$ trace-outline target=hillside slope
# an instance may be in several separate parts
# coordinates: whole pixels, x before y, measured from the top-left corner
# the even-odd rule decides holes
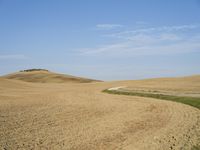
[[[22,71],[6,75],[1,78],[12,79],[19,80],[28,82],[43,83],[76,83],[83,83],[96,82],[99,80],[94,80],[85,78],[77,77],[69,75],[61,74],[56,73],[48,71],[49,70],[33,70],[29,71]]]
[[[163,78],[151,79],[132,81],[127,81],[125,85],[130,88],[137,89],[151,90],[160,91],[179,92],[190,93],[200,93],[200,75],[196,75],[192,76],[183,77],[169,78]]]

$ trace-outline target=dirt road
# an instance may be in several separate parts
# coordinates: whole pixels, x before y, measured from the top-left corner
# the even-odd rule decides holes
[[[121,86],[122,82],[116,82],[73,84],[38,84],[15,82],[4,80],[0,80],[1,85],[0,90],[0,149],[69,149],[88,150],[101,149],[106,150],[114,149],[141,150],[146,149],[150,150],[171,149],[188,149],[199,143],[200,123],[200,111],[192,107],[182,104],[149,98],[145,98],[130,96],[105,94],[101,92],[104,89],[117,86]]]

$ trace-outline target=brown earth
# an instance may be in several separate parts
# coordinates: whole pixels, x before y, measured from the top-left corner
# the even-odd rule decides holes
[[[22,71],[18,72],[3,76],[3,78],[10,79],[20,80],[22,81],[38,83],[83,83],[96,82],[99,80],[96,80],[84,78],[72,76],[70,75],[60,74],[48,71],[49,70],[41,70],[37,71],[37,70],[35,71]]]
[[[166,90],[175,90],[181,92],[199,92],[199,77],[198,77],[177,78],[157,79],[137,81],[126,81],[104,82],[74,84],[72,83],[48,83],[44,84],[40,83],[36,84],[32,83],[0,78],[0,149],[68,149],[93,150],[99,149],[108,150],[112,149],[141,150],[146,149],[150,150],[191,149],[191,147],[198,144],[200,140],[200,110],[184,104],[150,98],[146,98],[131,96],[105,94],[100,91],[111,87],[124,86],[135,88]]]

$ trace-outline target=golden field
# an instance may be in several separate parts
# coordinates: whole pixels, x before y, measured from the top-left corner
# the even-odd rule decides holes
[[[137,150],[149,150],[190,149],[194,146],[199,144],[200,140],[200,110],[190,106],[179,103],[143,97],[119,95],[115,95],[104,93],[101,90],[119,86],[124,86],[128,89],[152,92],[170,93],[176,95],[185,95],[198,97],[200,94],[200,76],[194,76],[178,78],[166,78],[129,81],[96,82],[84,83],[81,81],[69,79],[64,82],[58,77],[51,82],[52,76],[51,72],[47,73],[49,78],[40,80],[41,71],[32,73],[15,73],[15,79],[12,75],[0,77],[0,149],[10,150],[11,149],[46,149],[71,150],[75,149],[82,150],[107,150],[114,149]],[[33,76],[40,76],[34,80]],[[29,77],[27,76],[31,76],[31,82]]]

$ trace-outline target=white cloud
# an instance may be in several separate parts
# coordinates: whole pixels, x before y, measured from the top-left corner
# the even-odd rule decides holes
[[[191,25],[187,25],[173,26],[166,26],[158,27],[144,28],[133,30],[124,31],[116,33],[110,34],[107,35],[107,36],[119,38],[123,38],[139,34],[147,34],[158,33],[165,32],[163,33],[173,32],[177,32],[181,31],[181,32],[194,29],[199,28],[200,26],[199,24],[193,24],[195,25],[189,24]]]
[[[10,54],[8,55],[0,55],[0,59],[3,60],[14,60],[12,59],[16,60],[20,60],[27,59],[27,56],[20,54]]]
[[[107,52],[115,50],[118,51],[116,50],[127,48],[128,46],[128,45],[124,43],[119,43],[121,44],[113,44],[102,46],[98,48],[88,48],[79,50],[83,53],[81,54],[96,54],[100,53]]]
[[[170,33],[164,33],[160,35],[160,39],[162,40],[166,40],[175,41],[183,39],[182,38],[176,34]]]
[[[117,24],[97,24],[96,27],[98,29],[105,30],[109,30],[117,28],[123,27],[123,25]]]
[[[117,44],[109,45],[101,47],[94,49],[85,49],[85,51],[82,51],[82,54],[87,55],[97,55],[116,56],[121,56],[119,57],[126,56],[130,56],[149,55],[161,55],[170,54],[185,53],[197,51],[200,51],[200,43],[195,41],[184,41],[180,42],[171,44],[167,44],[161,45],[163,44],[158,45],[152,44],[154,45],[148,45],[138,46],[131,42]]]
[[[198,29],[200,26],[198,25],[181,25],[179,26],[167,26],[152,28],[148,28],[126,31],[124,31],[110,35],[110,37],[118,39],[116,43],[113,44],[103,45],[96,48],[86,48],[81,50],[82,54],[87,55],[97,55],[116,56],[127,56],[150,55],[165,54],[186,53],[196,51],[200,51],[200,33]],[[193,32],[196,30],[197,28],[197,32]],[[118,40],[120,39],[121,41]]]

